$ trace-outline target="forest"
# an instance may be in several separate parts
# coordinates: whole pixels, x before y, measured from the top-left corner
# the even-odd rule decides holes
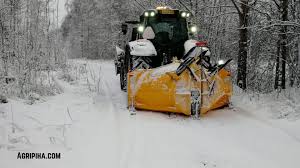
[[[30,0],[26,1],[16,0],[1,0],[0,3],[0,60],[0,94],[24,98],[33,92],[42,95],[53,95],[57,93],[57,91],[53,86],[53,82],[47,82],[43,79],[50,77],[50,71],[54,70],[64,63],[66,58],[63,54],[61,46],[62,42],[61,34],[56,21],[57,21],[53,4],[50,0]]]
[[[0,168],[50,168],[155,168],[299,168],[300,140],[300,0],[0,0]],[[130,41],[126,36],[135,36]],[[185,44],[192,44],[189,49]],[[159,40],[167,42],[159,44]],[[45,154],[46,158],[38,157]]]

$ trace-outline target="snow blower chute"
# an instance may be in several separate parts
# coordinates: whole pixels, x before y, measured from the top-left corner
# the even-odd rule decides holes
[[[210,110],[222,107],[229,104],[229,100],[232,93],[232,86],[230,72],[223,68],[231,61],[229,61],[217,64],[212,66],[210,62],[210,53],[206,43],[196,41],[191,39],[197,36],[197,27],[191,24],[188,20],[192,14],[188,12],[169,8],[170,7],[158,7],[157,9],[145,11],[140,17],[140,21],[128,21],[122,24],[122,30],[125,40],[124,48],[117,47],[117,55],[115,61],[116,73],[120,75],[120,81],[121,89],[128,92],[128,106],[138,109],[155,111],[181,113],[187,115],[194,115],[198,116],[205,113]]]

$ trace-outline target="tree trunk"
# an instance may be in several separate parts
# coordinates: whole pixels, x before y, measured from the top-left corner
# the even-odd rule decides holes
[[[300,77],[300,36],[298,39],[298,46],[297,53],[298,51],[297,60],[297,69],[298,75],[297,73],[298,76],[297,85],[300,85],[300,79],[299,81]]]
[[[282,58],[282,81],[281,85],[282,89],[285,89],[286,87],[286,65],[288,53],[287,42],[287,34],[286,34],[288,30],[286,25],[284,25],[282,29],[282,44],[281,42],[282,48],[282,52],[281,50]],[[282,2],[281,2],[283,7],[282,14],[282,21],[288,21],[288,0],[282,0]]]
[[[248,38],[248,32],[247,28],[248,24],[248,19],[249,10],[248,1],[243,0],[241,6],[241,11],[239,14],[240,29],[239,30],[239,46],[238,65],[237,84],[238,86],[244,90],[246,90],[247,86],[247,62]]]
[[[274,89],[278,89],[279,85],[280,71],[280,55],[281,51],[280,40],[278,40],[277,43],[277,49],[276,62],[275,77],[275,82]]]
[[[278,89],[279,85],[281,89],[285,89],[286,87],[286,65],[288,53],[287,40],[287,29],[288,31],[287,25],[284,25],[284,22],[288,21],[288,0],[280,0],[280,5],[279,9],[281,16],[281,20],[283,25],[281,26],[280,31],[279,37],[280,43],[280,60],[278,61],[276,66],[279,66],[279,71],[276,71],[276,76],[279,76],[277,80],[277,81],[275,79],[275,89]],[[276,87],[276,81],[277,83],[278,87]]]

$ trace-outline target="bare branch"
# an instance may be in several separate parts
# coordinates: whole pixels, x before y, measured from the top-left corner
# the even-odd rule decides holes
[[[278,9],[280,8],[280,7],[279,3],[275,0],[271,0],[274,2]]]
[[[135,1],[141,8],[146,9],[138,0],[135,0]]]
[[[182,7],[183,6],[185,8],[187,8],[185,9],[192,13],[194,13],[191,9],[184,4],[181,0],[178,0],[178,1]]]
[[[231,0],[233,4],[237,10],[239,14],[243,14],[242,13],[240,9],[237,5],[235,1],[233,0]]]

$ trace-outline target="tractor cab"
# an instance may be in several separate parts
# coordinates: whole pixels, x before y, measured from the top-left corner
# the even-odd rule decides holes
[[[158,7],[155,9],[150,9],[143,12],[138,21],[127,21],[122,24],[122,32],[125,39],[124,47],[117,47],[117,56],[115,60],[117,74],[120,73],[121,89],[126,90],[126,82],[128,72],[137,69],[145,69],[154,68],[171,63],[174,58],[181,59],[190,48],[187,49],[186,46],[194,47],[190,45],[186,45],[197,32],[196,26],[191,25],[190,19],[192,16],[191,12],[182,11],[168,7]],[[195,39],[191,42],[195,45]]]
[[[165,7],[162,7],[155,10],[149,10],[145,11],[143,15],[139,17],[141,22],[138,28],[138,32],[142,38],[150,40],[153,44],[157,52],[158,57],[156,64],[153,66],[160,66],[161,64],[165,64],[170,63],[173,57],[178,57],[176,58],[181,59],[184,54],[184,43],[189,39],[189,35],[193,33],[197,33],[194,27],[193,30],[194,32],[189,27],[188,20],[191,16],[191,13],[183,11],[176,10]]]

